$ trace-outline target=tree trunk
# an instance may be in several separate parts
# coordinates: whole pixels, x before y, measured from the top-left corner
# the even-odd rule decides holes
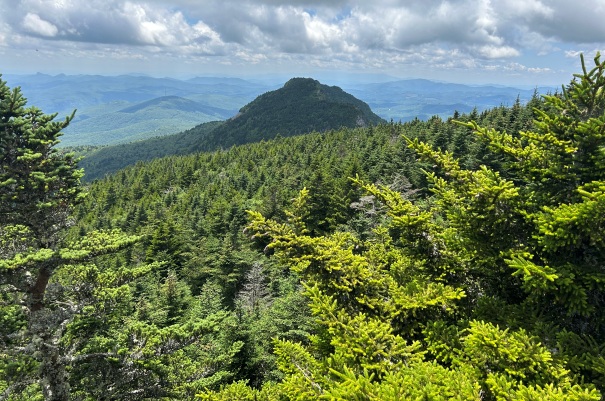
[[[39,269],[35,283],[29,290],[29,309],[30,314],[29,329],[37,355],[36,359],[40,362],[39,371],[39,382],[46,401],[70,401],[70,389],[65,362],[61,351],[60,340],[62,332],[61,327],[65,317],[61,309],[48,309],[45,304],[45,295],[52,271],[48,265]]]
[[[40,347],[41,358],[40,373],[40,383],[46,401],[69,401],[70,391],[67,372],[59,351],[59,346],[56,344],[49,344],[45,342]]]
[[[44,306],[44,297],[51,273],[49,268],[45,267],[41,267],[39,271],[35,284],[30,288],[30,310],[32,314],[36,312],[41,310]]]

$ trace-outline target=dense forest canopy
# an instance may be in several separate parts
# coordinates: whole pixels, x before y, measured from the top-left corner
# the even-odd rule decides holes
[[[368,105],[337,87],[322,85],[318,81],[308,78],[294,78],[285,83],[283,88],[265,93],[243,107],[236,115],[224,122],[216,121],[202,124],[176,135],[154,138],[138,142],[90,150],[83,152],[85,156],[81,164],[86,170],[85,180],[92,181],[136,162],[171,155],[181,155],[228,148],[235,145],[274,139],[278,136],[286,137],[314,132],[323,132],[347,127],[352,128],[363,126],[376,125],[384,121],[370,110]]]
[[[12,400],[236,400],[357,400],[443,399],[486,400],[599,400],[605,388],[604,254],[602,232],[605,204],[605,94],[605,65],[597,56],[562,92],[486,111],[427,120],[335,129],[185,155],[175,155],[136,164],[83,187],[75,156],[54,150],[61,131],[67,124],[26,105],[20,91],[0,82],[0,348],[0,399]]]

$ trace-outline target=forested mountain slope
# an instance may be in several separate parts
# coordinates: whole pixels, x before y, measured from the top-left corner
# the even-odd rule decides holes
[[[263,94],[242,108],[236,116],[222,123],[215,122],[203,124],[179,134],[129,144],[97,149],[87,154],[81,165],[86,170],[86,180],[93,180],[131,164],[157,157],[228,148],[233,145],[272,139],[277,135],[284,137],[347,127],[355,127],[379,124],[383,120],[372,112],[366,104],[336,87],[329,87],[309,78],[294,78],[287,82],[283,88]]]
[[[89,148],[90,147],[78,147],[73,149],[84,156],[79,165],[85,170],[84,180],[90,181],[100,178],[133,164],[171,155],[183,155],[193,153],[204,136],[221,125],[224,121],[214,121],[198,125],[191,129],[176,134],[152,138],[129,143],[110,146]]]
[[[602,236],[605,213],[605,64],[597,57],[559,94],[482,112],[455,116],[458,122],[439,118],[332,130],[245,144],[222,150],[161,158],[131,166],[81,188],[73,156],[53,150],[59,132],[69,121],[54,123],[37,109],[24,109],[19,93],[0,85],[1,138],[0,189],[0,290],[0,394],[11,401],[42,399],[55,401],[84,400],[313,400],[317,399],[391,401],[404,399],[465,400],[557,400],[598,401],[605,386],[605,318],[601,312],[605,295],[605,253]]]
[[[322,132],[343,127],[357,127],[377,124],[383,120],[371,111],[368,105],[337,87],[329,87],[309,78],[294,78],[285,83],[283,88],[263,94],[253,101],[242,108],[239,113],[207,137],[206,141],[200,147],[200,151],[218,147],[228,147],[232,145],[271,139],[277,135],[286,136],[308,133],[313,131]]]
[[[280,377],[272,350],[274,337],[307,343],[306,334],[315,330],[305,303],[299,292],[297,275],[286,271],[284,265],[262,253],[267,243],[251,243],[243,230],[247,223],[246,210],[254,210],[282,221],[288,221],[288,204],[302,187],[309,187],[308,214],[305,220],[311,233],[322,234],[342,230],[357,232],[362,239],[371,236],[374,228],[386,217],[376,199],[368,198],[349,178],[357,175],[369,181],[387,184],[414,199],[424,199],[427,194],[425,177],[420,168],[431,169],[431,165],[418,164],[402,135],[420,138],[463,157],[469,167],[486,162],[497,166],[499,160],[486,157],[488,149],[474,140],[469,129],[437,117],[427,122],[415,121],[403,124],[384,124],[368,128],[351,128],[278,139],[234,147],[228,150],[184,156],[173,156],[138,164],[91,184],[87,201],[77,210],[78,232],[84,233],[94,229],[121,229],[128,233],[142,235],[144,240],[120,257],[121,262],[136,261],[161,262],[163,267],[153,275],[139,281],[135,298],[129,309],[140,320],[159,325],[167,324],[159,311],[164,307],[174,308],[170,322],[184,324],[198,304],[191,300],[215,297],[214,310],[227,312],[238,318],[228,322],[230,337],[206,337],[216,346],[217,358],[224,362],[214,368],[227,371],[219,378],[216,370],[209,370],[204,382],[212,388],[236,380],[246,380],[254,386]],[[503,107],[472,117],[486,124],[510,130],[530,128],[533,108],[541,103],[536,98],[529,106]],[[182,379],[174,379],[171,389],[185,395]],[[240,346],[234,354],[229,353],[228,340]],[[170,296],[161,289],[171,285],[176,292]],[[459,119],[466,121],[472,116],[462,115]]]

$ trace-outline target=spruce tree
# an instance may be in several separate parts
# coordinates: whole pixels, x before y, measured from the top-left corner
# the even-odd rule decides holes
[[[138,238],[114,232],[97,232],[73,241],[65,241],[65,230],[72,224],[71,209],[85,196],[79,184],[82,173],[77,167],[77,161],[72,154],[59,152],[56,148],[61,131],[68,125],[73,115],[60,122],[53,121],[56,115],[48,115],[34,107],[26,108],[26,101],[19,88],[11,89],[0,78],[0,287],[2,295],[0,302],[0,398],[27,399],[39,390],[46,400],[68,400],[70,395],[69,366],[77,358],[62,339],[68,326],[85,308],[104,302],[117,295],[99,289],[95,279],[104,276],[104,284],[119,291],[124,279],[139,273],[100,272],[90,261],[96,256],[116,251],[134,242]],[[73,290],[78,287],[84,290],[74,297]],[[75,283],[71,278],[79,276],[84,280]]]
[[[467,400],[599,400],[605,387],[605,323],[602,312],[605,289],[603,226],[605,215],[605,65],[597,54],[591,69],[582,61],[583,71],[559,94],[545,96],[545,108],[535,111],[534,129],[511,134],[479,126],[474,120],[467,124],[483,142],[485,154],[502,162],[465,169],[453,155],[416,140],[408,140],[412,149],[439,172],[427,174],[433,197],[415,204],[388,187],[356,180],[367,192],[383,204],[388,218],[364,239],[346,231],[314,236],[305,223],[309,191],[303,190],[295,200],[287,222],[277,222],[252,211],[249,231],[301,277],[318,326],[308,345],[286,340],[276,340],[277,362],[285,377],[280,384],[259,390],[246,389],[239,383],[224,388],[223,392],[206,392],[201,398],[219,400],[236,393],[243,399],[350,400],[450,399]]]

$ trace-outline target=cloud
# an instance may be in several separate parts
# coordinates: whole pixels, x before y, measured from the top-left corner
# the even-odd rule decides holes
[[[579,60],[580,55],[584,55],[586,60],[593,58],[598,52],[601,55],[605,55],[605,45],[601,48],[590,48],[592,49],[587,48],[579,50],[578,49],[568,50],[565,51],[564,54],[566,58],[570,58],[575,60]]]
[[[510,63],[503,66],[503,70],[508,71],[519,72],[542,73],[548,73],[553,71],[549,68],[544,68],[528,67],[519,63],[513,62],[514,63]]]
[[[185,59],[192,63],[204,57],[219,57],[224,64],[285,62],[304,63],[317,66],[372,68],[377,66],[428,65],[446,68],[487,68],[497,62],[503,68],[508,62],[527,62],[523,58],[530,54],[537,58],[575,48],[599,48],[605,41],[605,3],[601,0],[585,0],[581,3],[564,0],[321,0],[171,0],[22,0],[10,6],[0,0],[0,42],[8,46],[25,46],[29,41],[42,49],[44,45],[57,51],[106,51],[135,53],[144,58],[164,54]]]
[[[30,13],[27,13],[23,19],[22,25],[24,29],[30,32],[35,35],[38,35],[48,37],[52,37],[56,36],[58,32],[58,28],[53,24],[45,20],[41,19],[39,15]]]
[[[578,3],[561,0],[551,0],[549,3],[549,13],[533,13],[526,23],[532,26],[533,30],[547,37],[555,38],[561,41],[576,43],[593,43],[605,41],[605,27],[602,22],[605,17],[605,2],[597,0],[587,0],[582,2],[581,7]]]
[[[11,31],[10,26],[7,24],[0,21],[0,46],[4,46],[7,45],[7,39]]]
[[[187,22],[181,12],[159,7],[151,7],[144,3],[116,0],[103,1],[99,0],[65,0],[48,3],[40,0],[25,0],[8,14],[7,23],[11,25],[15,34],[41,36],[56,40],[76,42],[122,45],[155,46],[165,47],[176,46],[189,46],[193,43],[205,43],[207,52],[213,52],[208,46],[210,42],[216,43],[219,38],[203,21]],[[21,15],[22,24],[16,24],[15,20]]]
[[[520,52],[516,49],[509,46],[502,46],[484,45],[477,48],[477,52],[485,58],[489,59],[508,58],[519,56]]]
[[[23,0],[16,8],[12,16],[21,15],[23,33],[81,42],[167,46],[187,46],[201,38],[221,46],[231,43],[253,50],[293,53],[343,52],[379,49],[404,50],[410,46],[440,42],[458,45],[480,57],[515,57],[520,53],[514,51],[525,44],[524,38],[531,35],[533,42],[555,38],[566,40],[598,41],[605,39],[605,27],[602,23],[605,11],[598,0],[587,0],[591,6],[581,7],[564,0],[552,0],[547,4],[539,0],[412,0],[404,2],[391,0],[356,1],[282,0],[254,0],[243,2],[231,0],[210,0],[202,2],[190,0],[173,1],[168,9],[165,1],[149,0],[145,2],[133,0],[62,0],[49,3],[41,0]],[[200,24],[206,28],[203,33],[195,27]]]

